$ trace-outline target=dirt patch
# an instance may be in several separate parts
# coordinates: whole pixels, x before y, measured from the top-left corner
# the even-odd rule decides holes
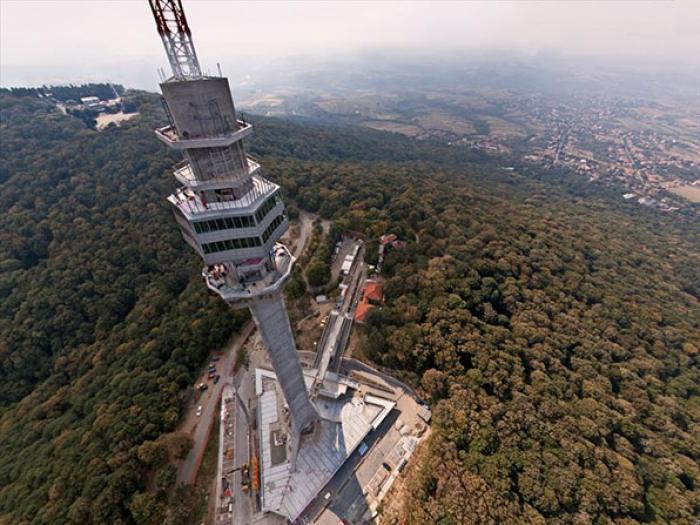
[[[420,127],[415,125],[393,121],[380,121],[373,120],[369,121],[363,121],[361,125],[374,129],[401,134],[413,137],[424,133],[424,130]]]
[[[140,114],[138,113],[126,113],[120,112],[114,114],[102,113],[97,116],[96,121],[96,129],[101,130],[105,128],[110,124],[114,124],[119,126],[121,122],[128,120]]]
[[[685,185],[683,186],[677,186],[669,189],[669,191],[691,202],[696,203],[700,203],[700,186]]]
[[[312,300],[312,308],[318,312],[310,315],[296,323],[296,337],[297,347],[301,350],[316,352],[316,344],[319,340],[323,329],[321,325],[322,321],[331,311],[333,304],[329,303],[318,305]]]

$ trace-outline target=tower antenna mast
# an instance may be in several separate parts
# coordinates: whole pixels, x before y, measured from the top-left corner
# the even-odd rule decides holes
[[[190,29],[187,22],[182,5],[180,0],[149,0],[150,7],[157,25],[157,29],[166,51],[173,73],[174,78],[181,80],[201,77],[202,73],[193,42]]]

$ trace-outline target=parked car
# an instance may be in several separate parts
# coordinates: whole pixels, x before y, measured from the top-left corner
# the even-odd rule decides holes
[[[358,449],[358,451],[361,456],[364,456],[368,450],[368,445],[363,441],[359,444]]]
[[[217,384],[220,379],[220,375],[216,375],[213,380],[213,383],[216,384]]]
[[[199,417],[202,415],[203,408],[200,404],[197,408],[196,412],[196,416]]]

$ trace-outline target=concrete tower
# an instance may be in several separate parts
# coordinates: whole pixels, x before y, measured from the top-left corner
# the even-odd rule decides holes
[[[160,84],[170,125],[156,131],[157,137],[171,148],[182,152],[185,160],[174,168],[174,176],[181,185],[168,199],[185,240],[204,261],[203,277],[207,286],[235,309],[249,307],[266,347],[289,411],[293,458],[299,445],[301,434],[311,430],[318,416],[308,394],[283,298],[283,288],[291,273],[295,258],[279,240],[289,226],[284,205],[279,195],[279,186],[261,177],[259,164],[246,155],[242,140],[252,133],[252,125],[237,118],[227,78],[202,75],[180,0],[149,0],[174,75]]]

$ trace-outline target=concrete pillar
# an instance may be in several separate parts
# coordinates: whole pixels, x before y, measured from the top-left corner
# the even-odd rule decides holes
[[[303,375],[282,293],[259,298],[251,302],[250,309],[265,344],[285,400],[289,408],[292,433],[292,443],[298,443],[301,433],[310,429],[315,421],[319,418],[317,411],[310,401]]]

